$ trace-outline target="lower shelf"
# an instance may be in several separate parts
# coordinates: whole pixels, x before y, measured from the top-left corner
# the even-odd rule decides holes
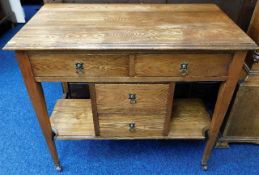
[[[202,100],[200,99],[176,99],[173,105],[173,116],[172,116],[170,132],[168,137],[172,138],[187,139],[201,139],[205,138],[205,133],[208,129],[210,125],[210,118],[208,113],[206,110]]]
[[[171,123],[171,127],[170,132],[168,136],[137,137],[96,137],[94,131],[93,118],[91,108],[91,101],[87,99],[62,99],[57,102],[50,119],[53,130],[56,132],[56,139],[62,139],[66,140],[81,139],[203,139],[205,138],[204,134],[205,130],[209,128],[210,122],[209,117],[201,100],[197,99],[179,99],[174,101],[173,113],[173,117]]]
[[[57,103],[53,111],[50,119],[52,127],[56,133],[58,139],[59,138],[65,138],[63,139],[70,138],[74,138],[78,137],[78,138],[87,136],[88,137],[92,137],[95,135],[94,130],[93,117],[92,115],[91,102],[90,100],[80,99],[62,99],[57,101]]]

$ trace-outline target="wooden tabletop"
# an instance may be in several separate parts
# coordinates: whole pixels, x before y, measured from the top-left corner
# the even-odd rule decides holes
[[[39,11],[8,43],[4,49],[11,50],[116,50],[121,49],[130,50],[134,49],[139,50],[180,50],[240,50],[255,49],[256,45],[242,30],[215,5],[211,4],[151,4],[142,4],[138,5],[126,4],[125,5],[119,4],[113,5],[105,4],[46,4]]]

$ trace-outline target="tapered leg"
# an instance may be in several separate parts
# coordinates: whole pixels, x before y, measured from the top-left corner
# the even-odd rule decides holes
[[[210,128],[209,129],[209,138],[206,145],[203,156],[202,161],[202,166],[204,170],[207,170],[207,164],[209,157],[210,154],[216,142],[218,134],[219,131],[225,115],[227,111],[234,91],[241,72],[244,61],[246,54],[246,52],[236,52],[234,56],[233,60],[230,66],[228,75],[229,77],[227,81],[222,83],[220,87],[212,119]]]
[[[26,52],[21,51],[17,51],[16,54],[17,59],[19,64],[19,66],[23,75],[24,81],[26,85],[28,93],[30,97],[35,111],[40,125],[46,141],[52,157],[54,163],[58,171],[62,170],[61,169],[59,162],[57,153],[54,140],[53,139],[53,133],[51,127],[51,125],[49,119],[46,105],[41,83],[35,81],[31,67],[29,59],[26,54]]]

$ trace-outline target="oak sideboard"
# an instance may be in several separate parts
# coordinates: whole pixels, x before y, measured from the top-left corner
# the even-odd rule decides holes
[[[202,168],[206,170],[209,157],[217,138],[218,133],[237,83],[247,51],[255,49],[256,45],[239,27],[226,16],[220,8],[212,4],[185,4],[177,5],[147,4],[143,5],[73,4],[46,4],[39,11],[6,45],[4,49],[9,50],[14,50],[30,97],[54,162],[59,172],[61,168],[55,145],[55,139],[197,139],[204,139],[208,138],[202,160]],[[91,99],[59,99],[49,119],[41,83],[46,82],[88,82],[90,89]],[[209,115],[200,99],[174,99],[175,85],[180,82],[206,82],[215,81],[220,83],[218,95],[213,115]]]

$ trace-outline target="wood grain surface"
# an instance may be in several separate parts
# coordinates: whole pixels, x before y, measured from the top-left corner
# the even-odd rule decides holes
[[[115,5],[109,4],[102,5],[92,4],[45,4],[39,11],[8,43],[4,49],[15,50],[111,50],[118,49],[135,50],[151,49],[154,50],[175,50],[180,49],[184,50],[188,49],[215,50],[238,50],[255,49],[256,45],[240,28],[215,5],[211,4],[141,4],[119,4]]]
[[[97,109],[98,113],[115,113],[136,114],[166,114],[167,108],[167,102],[169,90],[169,84],[96,84],[96,97]],[[129,94],[136,94],[136,103],[131,105],[129,98]]]
[[[233,53],[229,52],[220,53],[212,52],[210,55],[207,51],[199,52],[188,51],[191,53],[175,52],[168,52],[164,54],[151,52],[151,54],[126,52],[109,52],[89,53],[81,51],[29,51],[28,54],[32,67],[34,75],[37,81],[60,81],[65,82],[67,81],[72,82],[76,81],[85,82],[144,82],[149,81],[153,82],[160,81],[185,81],[193,81],[198,80],[202,81],[217,80],[221,80],[227,77],[228,69],[228,65],[232,62]],[[188,75],[182,76],[180,70],[180,66],[183,62],[188,64]],[[76,63],[83,63],[83,72],[78,73],[75,67]]]
[[[92,111],[93,119],[94,124],[95,136],[99,136],[100,135],[99,122],[98,114],[97,110],[96,99],[96,94],[95,85],[96,84],[92,83],[87,84],[89,85],[90,96],[92,108],[91,107]]]
[[[93,120],[92,112],[91,101],[86,99],[60,99],[62,100],[58,100],[53,111],[50,119],[51,123],[51,126],[55,129],[57,133],[57,137],[74,136],[95,136]]]
[[[45,82],[43,81],[51,82],[55,82],[59,81],[66,82],[83,82],[90,83],[88,82],[105,83],[115,83],[113,82],[120,83],[166,83],[178,81],[190,82],[197,81],[223,81],[227,80],[228,76],[210,77],[192,77],[188,76],[170,77],[84,77],[80,76],[76,77],[69,77],[60,76],[56,77],[35,77],[36,82]]]
[[[170,130],[171,124],[172,115],[173,103],[174,99],[175,87],[175,83],[171,82],[169,85],[168,93],[167,98],[167,104],[166,113],[164,125],[163,135],[167,137]]]
[[[218,94],[217,99],[212,117],[211,123],[208,134],[209,136],[204,152],[202,160],[202,164],[203,166],[207,166],[209,156],[214,146],[218,136],[219,131],[225,116],[228,110],[229,105],[231,101],[234,91],[238,81],[245,58],[248,52],[244,51],[240,51],[235,53],[233,60],[229,68],[229,77],[227,81],[221,83]]]
[[[51,127],[57,132],[57,138],[64,139],[130,139],[145,138],[152,139],[156,138],[171,139],[175,138],[194,139],[204,139],[204,131],[209,128],[209,136],[202,160],[202,164],[205,170],[211,152],[216,141],[220,127],[226,113],[239,77],[247,50],[257,49],[257,45],[214,4],[148,5],[135,5],[59,4],[47,4],[8,42],[4,49],[17,50],[17,57],[30,95],[45,137],[51,152],[54,163],[59,166],[56,149],[53,141]],[[196,100],[174,101],[173,111],[168,108],[173,105],[167,101],[172,98],[172,83],[176,81],[223,81],[220,87],[211,123],[202,103]],[[40,85],[40,81],[84,82],[101,83],[95,85],[91,84],[91,96],[92,100],[58,101],[49,122],[44,96]],[[179,64],[188,62],[188,71],[190,75],[184,76],[179,75]],[[129,93],[136,94],[136,103],[130,103]],[[80,74],[75,69],[75,63],[82,63]],[[129,130],[129,123],[136,123],[134,132]],[[171,111],[173,118],[168,118]],[[175,54],[178,52],[185,53],[180,55]],[[170,127],[164,122],[170,122]],[[170,134],[166,136],[168,129]],[[114,54],[103,54],[109,52]],[[233,53],[235,55],[222,53]]]
[[[223,134],[220,138],[218,142],[220,146],[228,146],[228,143],[234,142],[238,142],[255,143],[259,144],[259,82],[259,62],[258,51],[250,51],[247,56],[244,67],[246,72],[245,73],[245,81],[240,82],[236,93],[232,103],[233,103],[229,112],[229,114],[225,120],[225,124],[226,123],[222,129]],[[259,44],[259,1],[257,1],[255,9],[250,24],[248,31],[248,35],[258,44]]]
[[[204,132],[209,125],[210,121],[208,114],[205,109],[203,102],[199,99],[179,99],[175,100],[171,123],[170,131],[168,136],[163,136],[163,125],[166,117],[162,115],[139,115],[117,114],[99,114],[100,122],[100,136],[95,136],[90,100],[80,99],[63,99],[58,101],[55,107],[50,119],[52,127],[57,131],[57,139],[123,139],[175,139],[204,139]],[[128,124],[135,121],[136,127],[135,132],[129,132]]]
[[[123,54],[95,54],[73,53],[67,52],[69,53],[53,52],[30,52],[28,53],[33,70],[35,76],[44,77],[56,77],[60,76],[69,77],[119,77],[128,76],[128,56]],[[83,70],[81,73],[77,73],[75,66],[76,63],[83,63]]]
[[[26,53],[26,52],[21,51],[17,51],[16,53],[16,57],[22,74],[24,79],[24,81],[33,106],[40,126],[46,142],[48,146],[53,161],[56,166],[59,166],[59,162],[58,155],[56,148],[55,143],[53,140],[53,132],[51,126],[50,120],[49,119],[47,107],[43,90],[41,83],[35,81],[34,76],[33,78],[33,73],[29,59]]]
[[[165,120],[165,116],[163,115],[131,115],[127,114],[100,114],[99,116],[100,128],[100,136],[103,137],[140,137],[147,136],[145,137],[154,136],[162,136],[163,134],[163,125]],[[129,124],[134,122],[135,126],[135,130],[133,131],[129,131]]]
[[[149,54],[143,55],[137,54],[135,62],[135,70],[136,76],[154,76],[158,77],[169,76],[182,76],[180,70],[180,65],[184,63],[188,65],[188,75],[185,76],[192,77],[198,76],[201,77],[212,76],[210,77],[217,76],[226,76],[228,73],[228,67],[232,60],[233,54]]]
[[[226,128],[224,132],[224,136],[229,137],[235,137],[239,138],[248,137],[256,139],[259,141],[259,88],[259,84],[256,85],[258,86],[250,86],[249,84],[243,83],[240,86],[232,108]]]
[[[255,75],[252,74],[251,76],[250,74],[246,80],[246,85],[251,86],[259,86],[259,74],[253,74]]]
[[[169,137],[172,137],[182,139],[189,139],[187,138],[200,139],[205,138],[205,131],[209,129],[210,123],[210,118],[208,113],[205,108],[205,106],[201,99],[175,99],[174,102],[173,108],[171,125],[169,135]]]

